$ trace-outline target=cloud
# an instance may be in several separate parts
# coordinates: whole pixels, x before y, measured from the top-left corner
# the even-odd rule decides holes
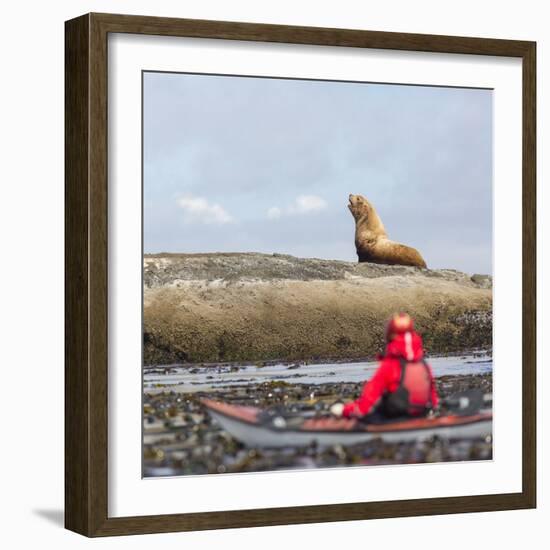
[[[313,195],[301,195],[295,198],[293,203],[283,210],[278,207],[272,207],[268,209],[267,214],[268,219],[274,220],[280,218],[285,215],[307,214],[321,211],[327,208],[327,202],[321,197]]]
[[[295,203],[289,207],[289,211],[292,213],[306,213],[315,212],[323,210],[327,207],[326,201],[320,197],[313,195],[301,195],[296,198]]]
[[[178,204],[184,211],[186,216],[184,220],[188,223],[216,224],[220,225],[234,222],[234,219],[221,205],[209,203],[204,197],[195,197],[187,196],[182,198],[178,199]]]
[[[280,208],[276,207],[272,207],[268,209],[267,214],[268,219],[277,219],[281,217],[282,216],[282,212]]]

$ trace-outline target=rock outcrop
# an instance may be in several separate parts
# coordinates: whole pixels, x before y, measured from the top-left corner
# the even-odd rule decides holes
[[[413,267],[299,258],[278,254],[236,253],[216,254],[170,254],[146,255],[144,261],[144,365],[190,362],[216,362],[220,361],[259,362],[273,360],[293,361],[298,360],[318,361],[371,357],[382,349],[385,323],[392,313],[402,310],[412,315],[430,353],[437,354],[492,347],[492,281],[489,276],[469,275],[453,270],[431,270]]]

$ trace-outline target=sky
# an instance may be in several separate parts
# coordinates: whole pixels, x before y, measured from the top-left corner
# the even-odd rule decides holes
[[[354,240],[355,223],[347,207],[349,193],[362,194],[376,207],[390,239],[418,248],[430,268],[450,268],[472,273],[492,273],[492,90],[264,78],[145,72],[143,78],[143,124],[144,252],[257,252],[290,254],[295,256],[357,261]]]

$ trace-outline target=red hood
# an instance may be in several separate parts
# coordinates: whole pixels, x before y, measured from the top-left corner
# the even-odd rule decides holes
[[[415,361],[420,359],[424,356],[421,337],[416,332],[413,331],[402,334],[398,334],[386,347],[386,357],[392,357],[403,358],[408,361]]]

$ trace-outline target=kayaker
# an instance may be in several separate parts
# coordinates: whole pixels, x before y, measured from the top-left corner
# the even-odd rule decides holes
[[[371,379],[365,383],[360,397],[356,401],[345,403],[335,403],[330,409],[333,416],[360,417],[369,422],[381,422],[389,418],[424,416],[437,407],[438,397],[431,368],[425,360],[421,337],[414,329],[414,322],[407,313],[400,313],[393,316],[386,328],[386,353],[380,360],[380,366]]]

